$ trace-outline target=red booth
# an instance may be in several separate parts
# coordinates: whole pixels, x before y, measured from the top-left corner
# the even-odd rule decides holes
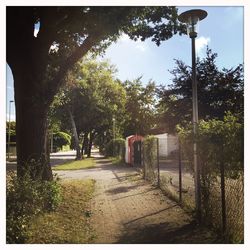
[[[141,145],[142,140],[143,142],[143,137],[140,135],[131,135],[126,138],[126,144],[125,158],[125,162],[132,165],[136,164],[140,164]]]

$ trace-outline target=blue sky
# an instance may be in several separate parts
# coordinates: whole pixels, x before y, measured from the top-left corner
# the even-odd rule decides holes
[[[117,77],[123,81],[127,79],[132,80],[142,75],[142,80],[146,83],[151,79],[157,83],[167,85],[171,83],[171,74],[167,71],[175,68],[174,59],[180,59],[190,65],[191,63],[191,39],[185,35],[181,36],[177,35],[169,40],[162,43],[159,47],[149,40],[142,42],[139,41],[135,42],[130,40],[126,35],[122,35],[120,39],[114,44],[109,47],[104,55],[104,59],[109,59],[110,62],[116,66],[118,70]],[[179,13],[192,8],[202,8],[208,12],[208,17],[200,22],[198,36],[196,40],[196,46],[197,56],[204,57],[207,44],[214,52],[218,53],[217,64],[220,68],[227,68],[234,67],[243,62],[244,43],[243,30],[244,25],[243,7],[199,7],[195,6],[191,7],[182,7],[178,7]],[[7,65],[7,80],[6,111],[8,119],[9,107],[9,100],[14,100],[13,83],[13,79],[10,68]],[[11,119],[14,119],[15,115],[14,107],[12,106],[11,114]]]

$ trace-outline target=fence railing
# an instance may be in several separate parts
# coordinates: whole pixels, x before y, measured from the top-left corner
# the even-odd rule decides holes
[[[206,163],[199,158],[198,161],[202,170],[201,173],[201,205],[202,223],[213,226],[224,238],[226,242],[242,243],[244,239],[244,176],[243,171],[238,171],[233,174],[224,166],[223,162],[217,162],[221,166],[217,166],[219,170],[215,175],[206,170]],[[188,147],[182,144],[177,137],[167,138],[157,138],[152,136],[145,139],[142,144],[142,161],[144,178],[153,184],[158,186],[169,196],[179,203],[185,208],[189,210],[195,210],[195,191],[193,167],[192,158],[192,144]]]

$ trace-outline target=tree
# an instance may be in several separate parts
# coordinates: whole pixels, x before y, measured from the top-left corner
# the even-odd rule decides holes
[[[110,134],[110,127],[112,127],[112,120],[114,116],[116,117],[117,125],[123,120],[125,100],[125,91],[122,85],[118,81],[114,79],[115,68],[107,62],[98,62],[94,60],[85,59],[84,61],[78,64],[75,71],[70,73],[70,77],[68,77],[66,88],[64,87],[57,96],[52,107],[54,110],[53,114],[59,118],[64,126],[60,129],[67,130],[71,126],[75,141],[75,146],[77,150],[77,155],[76,159],[81,159],[84,150],[90,158],[92,143],[96,136],[100,136],[106,134]],[[79,136],[83,134],[82,151],[80,154],[79,141]],[[68,123],[68,118],[69,114],[72,122]]]
[[[207,120],[212,119],[218,119],[222,120],[226,112],[229,111],[238,117],[240,121],[243,121],[243,112],[244,114],[243,101],[244,97],[243,92],[243,87],[244,83],[243,76],[243,66],[241,64],[234,68],[220,70],[216,65],[216,61],[217,53],[212,53],[211,49],[207,48],[206,56],[203,60],[197,59],[197,65],[198,101],[199,119],[203,119]],[[172,84],[167,89],[164,87],[158,89],[158,93],[160,100],[158,108],[158,112],[161,118],[161,122],[165,125],[166,132],[174,132],[176,124],[183,124],[190,122],[192,117],[192,69],[180,60],[176,60],[176,67],[171,72],[174,76]]]
[[[26,166],[30,164],[31,160],[36,162],[36,171],[30,173],[34,179],[41,177],[45,180],[52,180],[52,173],[49,163],[49,158],[47,146],[47,114],[54,97],[63,83],[63,79],[70,68],[89,51],[102,51],[123,32],[127,33],[131,38],[144,40],[150,37],[159,45],[161,41],[166,40],[184,29],[177,21],[177,11],[175,7],[88,7],[7,7],[7,61],[12,71],[14,78],[14,84],[16,111],[17,153],[17,175],[21,177],[27,170]],[[40,25],[39,32],[35,38],[34,34],[34,24]]]
[[[133,81],[125,81],[124,85],[126,92],[126,114],[124,128],[124,133],[125,137],[133,134],[137,134],[144,135],[148,134],[155,124],[155,110],[154,108],[156,100],[156,88],[155,83],[151,81],[144,87],[141,81],[141,77]]]

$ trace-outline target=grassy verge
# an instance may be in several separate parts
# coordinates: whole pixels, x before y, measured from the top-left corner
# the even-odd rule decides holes
[[[91,213],[88,206],[88,203],[92,196],[94,189],[94,180],[65,180],[61,182],[63,199],[61,203],[56,210],[56,211],[48,213],[42,214],[33,219],[29,228],[29,237],[26,243],[34,243],[39,244],[44,243],[48,244],[53,243],[89,243],[94,237],[94,232],[90,224],[89,220],[91,216]]]
[[[57,165],[53,167],[53,170],[73,170],[86,169],[95,167],[95,162],[93,158],[86,158],[86,159],[75,161],[71,161],[63,164]]]

